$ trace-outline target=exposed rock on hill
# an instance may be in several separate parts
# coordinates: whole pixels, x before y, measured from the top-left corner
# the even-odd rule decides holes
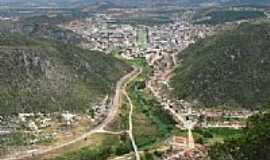
[[[66,45],[52,41],[44,41],[31,39],[20,35],[1,35],[0,40],[0,114],[8,114],[22,112],[50,112],[62,110],[79,111],[84,111],[88,109],[107,94],[112,95],[117,81],[131,70],[130,66],[114,58],[95,51],[87,51],[71,45]]]

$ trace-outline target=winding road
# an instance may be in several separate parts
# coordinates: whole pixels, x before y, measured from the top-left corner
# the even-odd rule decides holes
[[[118,134],[116,133],[104,130],[104,128],[109,125],[108,124],[112,122],[117,115],[122,102],[121,101],[122,93],[126,92],[125,91],[126,86],[131,82],[142,72],[141,69],[139,69],[135,67],[134,67],[133,71],[123,77],[117,82],[115,94],[112,105],[111,109],[108,114],[105,120],[99,125],[90,131],[71,141],[51,147],[46,149],[40,150],[34,150],[30,151],[20,154],[15,154],[7,158],[1,159],[0,160],[39,160],[44,158],[47,154],[59,155],[65,151],[65,148],[74,147],[73,145],[85,141],[86,138],[89,137],[94,134],[99,133],[109,133]],[[80,146],[76,145],[75,148],[80,148]]]

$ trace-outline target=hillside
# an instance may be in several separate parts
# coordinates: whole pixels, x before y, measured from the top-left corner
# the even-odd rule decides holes
[[[73,32],[69,30],[67,30],[58,26],[56,26],[74,18],[73,16],[68,17],[60,14],[54,17],[42,16],[33,16],[21,19],[21,20],[17,22],[7,21],[0,21],[0,32],[3,33],[19,33],[24,34],[31,37],[39,38],[43,38],[51,40],[57,41],[68,44],[75,44],[77,45],[81,43],[86,40],[80,35]]]
[[[197,100],[207,106],[226,105],[233,106],[237,106],[249,108],[261,107],[269,103],[270,87],[270,38],[270,23],[263,23],[252,24],[244,23],[237,28],[197,42],[184,51],[183,59],[183,63],[176,68],[175,75],[171,80],[171,84],[174,89],[173,92],[179,98],[185,98],[191,100]]]
[[[131,70],[130,66],[110,56],[105,55],[96,51],[87,51],[71,45],[67,45],[52,41],[38,40],[31,39],[17,34],[18,35],[0,35],[0,90],[0,113],[7,114],[22,112],[50,112],[62,110],[79,111],[84,111],[92,106],[90,105],[95,103],[106,95],[112,95],[117,81]]]
[[[241,11],[225,10],[216,10],[212,11],[209,11],[205,13],[199,13],[201,14],[200,17],[203,20],[195,21],[195,24],[205,24],[212,25],[223,24],[227,22],[232,22],[236,21],[253,19],[260,18],[265,18],[266,16],[264,12],[262,11],[249,11],[245,10]]]

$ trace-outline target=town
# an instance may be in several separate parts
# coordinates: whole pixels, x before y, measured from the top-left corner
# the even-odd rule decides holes
[[[174,23],[167,24],[156,26],[152,26],[121,24],[117,24],[110,15],[101,14],[94,17],[79,21],[80,20],[73,21],[60,27],[72,30],[86,38],[87,42],[80,44],[85,48],[94,49],[111,54],[117,53],[127,60],[132,60],[138,58],[145,59],[149,66],[153,67],[153,72],[149,79],[145,82],[147,87],[162,105],[165,112],[167,112],[178,122],[177,127],[182,130],[189,129],[190,138],[180,137],[173,137],[171,145],[176,147],[177,152],[172,152],[168,154],[167,159],[179,158],[187,153],[187,149],[196,147],[197,150],[189,154],[198,154],[199,157],[205,155],[205,149],[199,145],[190,144],[192,140],[192,135],[191,130],[195,128],[230,128],[239,129],[245,127],[245,119],[258,112],[243,109],[229,110],[222,108],[212,109],[198,106],[197,102],[189,102],[182,100],[171,99],[169,95],[171,89],[169,82],[171,76],[174,69],[181,58],[181,52],[189,46],[193,44],[200,39],[203,39],[214,34],[219,30],[225,29],[241,22],[229,23],[225,26],[217,26],[195,25],[185,20],[187,17],[176,17]],[[179,152],[179,145],[183,147],[181,152]]]
[[[225,31],[249,20],[242,20],[228,23],[221,25],[210,25],[191,23],[190,14],[196,14],[189,10],[182,14],[171,17],[172,22],[158,25],[130,24],[126,22],[118,21],[118,17],[127,14],[138,14],[142,10],[135,9],[131,10],[119,9],[118,10],[111,10],[107,13],[96,13],[86,18],[73,20],[56,25],[63,29],[71,31],[81,36],[83,40],[78,46],[84,49],[98,51],[97,53],[104,53],[111,56],[129,61],[141,59],[151,68],[151,72],[144,82],[146,88],[162,107],[163,111],[169,114],[176,123],[176,128],[180,131],[186,133],[182,136],[176,135],[172,135],[164,142],[170,146],[162,157],[165,159],[172,160],[181,158],[189,160],[194,159],[202,159],[207,157],[207,146],[197,143],[193,135],[193,130],[200,129],[217,128],[239,130],[246,127],[246,120],[251,116],[260,112],[257,110],[251,110],[240,108],[230,109],[226,109],[226,105],[213,108],[204,106],[195,100],[191,101],[184,99],[178,99],[171,95],[173,89],[170,84],[170,80],[173,75],[176,68],[184,61],[182,57],[185,56],[185,50],[196,42],[216,34],[220,31]],[[132,137],[132,128],[118,132],[108,131],[104,130],[104,126],[99,129],[94,128],[115,117],[105,117],[111,113],[114,100],[110,94],[100,98],[100,102],[86,110],[87,114],[76,114],[69,111],[65,111],[50,113],[19,113],[15,115],[4,117],[0,116],[0,135],[2,144],[17,143],[19,142],[24,144],[28,147],[12,148],[0,148],[0,158],[4,157],[16,151],[17,154],[28,152],[33,154],[38,150],[43,150],[43,147],[36,147],[40,144],[60,144],[72,140],[90,130],[100,131],[115,134],[128,134]],[[24,134],[12,134],[16,131],[20,131]],[[11,20],[0,16],[6,22]],[[129,98],[128,94],[125,90],[125,96]],[[135,143],[133,137],[131,142]],[[119,10],[123,14],[118,14]],[[83,141],[87,141],[86,136]],[[254,8],[248,8],[250,11]],[[206,19],[200,19],[201,22]],[[233,8],[230,10],[237,10]]]

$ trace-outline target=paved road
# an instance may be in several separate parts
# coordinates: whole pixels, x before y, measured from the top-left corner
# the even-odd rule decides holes
[[[129,83],[133,80],[139,75],[141,71],[139,69],[135,68],[134,69],[131,73],[130,73],[121,78],[117,83],[116,88],[116,90],[112,105],[111,110],[107,116],[107,117],[102,123],[92,130],[71,141],[51,147],[47,149],[41,150],[32,150],[22,154],[18,154],[12,155],[12,157],[1,159],[2,160],[23,160],[38,159],[42,159],[42,157],[46,155],[51,153],[56,154],[57,150],[59,150],[65,148],[82,141],[85,141],[86,138],[96,133],[100,133],[107,132],[103,130],[109,123],[113,121],[117,114],[121,103],[121,94],[123,90],[127,85]],[[78,146],[76,146],[76,148],[81,148]]]
[[[115,96],[114,97],[112,106],[108,116],[107,117],[103,122],[97,129],[98,130],[104,130],[104,129],[108,124],[112,122],[117,115],[122,102],[121,101],[121,92],[122,94],[127,85],[128,84],[136,78],[141,72],[141,70],[137,68],[134,67],[134,70],[130,73],[125,76],[118,81],[116,88]]]

